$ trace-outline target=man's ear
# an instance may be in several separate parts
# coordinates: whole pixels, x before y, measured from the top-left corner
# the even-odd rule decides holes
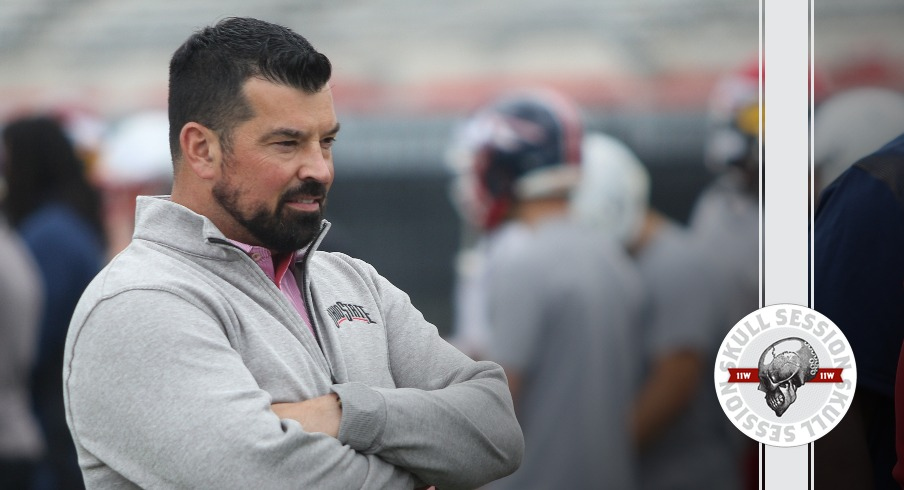
[[[222,151],[219,138],[216,133],[205,126],[195,122],[189,122],[184,125],[180,133],[180,144],[182,152],[183,165],[192,171],[201,179],[211,179],[220,174]]]

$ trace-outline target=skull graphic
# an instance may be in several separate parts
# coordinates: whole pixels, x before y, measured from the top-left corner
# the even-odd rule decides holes
[[[768,406],[780,417],[797,398],[797,389],[815,377],[819,367],[819,361],[814,349],[808,342],[796,337],[790,337],[776,342],[769,346],[762,354],[759,359],[758,372],[760,382],[758,389],[766,393],[765,398]]]

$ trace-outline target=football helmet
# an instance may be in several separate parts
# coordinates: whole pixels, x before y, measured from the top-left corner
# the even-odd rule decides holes
[[[638,237],[649,207],[650,183],[649,172],[632,150],[618,139],[604,133],[590,132],[583,139],[583,154],[582,177],[573,194],[571,203],[573,213],[578,219],[601,229],[625,246],[630,246]]]
[[[710,97],[707,118],[707,132],[704,151],[705,164],[711,169],[717,172],[732,167],[745,167],[757,163],[757,158],[760,115],[759,92],[759,60],[754,60],[734,72],[728,74],[718,81]]]
[[[506,94],[479,110],[460,127],[454,137],[447,159],[456,175],[453,187],[453,200],[466,220],[481,229],[493,229],[506,219],[514,201],[542,198],[569,192],[579,180],[583,126],[580,114],[575,104],[563,95],[549,90],[523,90]]]
[[[817,176],[816,191],[820,192],[856,161],[876,150],[904,132],[904,93],[888,88],[862,86],[842,90],[828,97],[817,109],[814,116],[814,163]]]

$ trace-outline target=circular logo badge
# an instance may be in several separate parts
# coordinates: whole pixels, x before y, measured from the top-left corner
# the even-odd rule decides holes
[[[856,384],[856,367],[853,353],[843,333],[825,315],[806,307],[790,304],[778,304],[765,307],[748,314],[730,330],[721,345],[715,362],[714,379],[717,396],[726,415],[739,430],[756,441],[772,446],[785,447],[798,446],[815,441],[832,429],[846,413],[853,398]]]

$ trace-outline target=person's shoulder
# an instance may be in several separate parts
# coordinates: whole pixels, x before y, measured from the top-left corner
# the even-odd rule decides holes
[[[589,226],[571,219],[553,220],[537,230],[534,246],[526,249],[520,260],[525,264],[534,264],[543,274],[583,274],[583,270],[607,271],[615,275],[614,270],[625,268],[635,269],[633,261],[628,255],[627,250],[608,233],[597,227]]]
[[[647,256],[654,259],[666,261],[680,267],[695,267],[704,261],[704,247],[702,247],[698,238],[689,227],[670,219],[666,219],[658,228],[639,255],[641,257]]]
[[[828,277],[827,270],[847,269],[853,258],[857,256],[856,263],[898,261],[901,245],[904,241],[904,176],[899,165],[875,154],[862,159],[843,173],[821,193],[817,206],[814,224],[815,267],[817,280],[821,277]]]
[[[855,162],[848,173],[855,176],[847,178],[853,185],[857,182],[856,177],[858,170],[879,182],[890,190],[900,202],[904,196],[904,134],[875,152]]]
[[[203,290],[217,272],[211,268],[211,260],[174,251],[160,244],[134,239],[128,246],[108,261],[98,274],[95,280],[98,295],[107,296],[130,290],[167,290],[179,293],[188,293],[194,290]]]
[[[21,225],[19,229],[20,236],[41,269],[60,278],[65,275],[74,278],[79,277],[78,281],[87,280],[85,275],[93,275],[102,267],[106,259],[106,250],[103,240],[90,225],[72,211],[61,206],[45,206],[28,217]]]
[[[37,209],[26,217],[22,222],[19,228],[21,234],[25,237],[33,237],[43,239],[50,239],[61,236],[82,235],[85,231],[87,226],[75,211],[61,204],[51,202]]]
[[[24,240],[33,248],[37,246],[46,247],[51,246],[55,248],[64,246],[88,249],[96,251],[102,248],[101,241],[89,224],[71,208],[58,203],[48,203],[30,214],[20,225],[19,231]]]
[[[886,152],[876,152],[859,160],[844,172],[821,193],[818,200],[816,212],[816,222],[824,221],[828,216],[845,215],[861,215],[865,213],[873,213],[904,212],[904,153]],[[889,205],[896,202],[897,206]]]
[[[715,179],[703,189],[694,203],[688,219],[688,227],[698,233],[720,235],[740,227],[747,228],[756,221],[758,214],[758,201],[756,196],[744,191],[736,176],[732,174],[726,174]]]
[[[715,280],[715,276],[729,273],[732,269],[728,269],[714,261],[713,253],[720,245],[707,242],[705,238],[694,234],[684,225],[674,222],[668,222],[657,230],[650,242],[637,256],[638,266],[647,283],[647,287],[669,294],[697,294]],[[742,262],[731,261],[733,265]]]
[[[156,260],[150,260],[139,251],[137,246],[133,243],[120,252],[105,264],[89,287],[94,289],[100,295],[108,294],[113,290],[147,287],[147,283],[154,278],[158,281],[162,281],[168,276],[167,269],[159,267]]]

